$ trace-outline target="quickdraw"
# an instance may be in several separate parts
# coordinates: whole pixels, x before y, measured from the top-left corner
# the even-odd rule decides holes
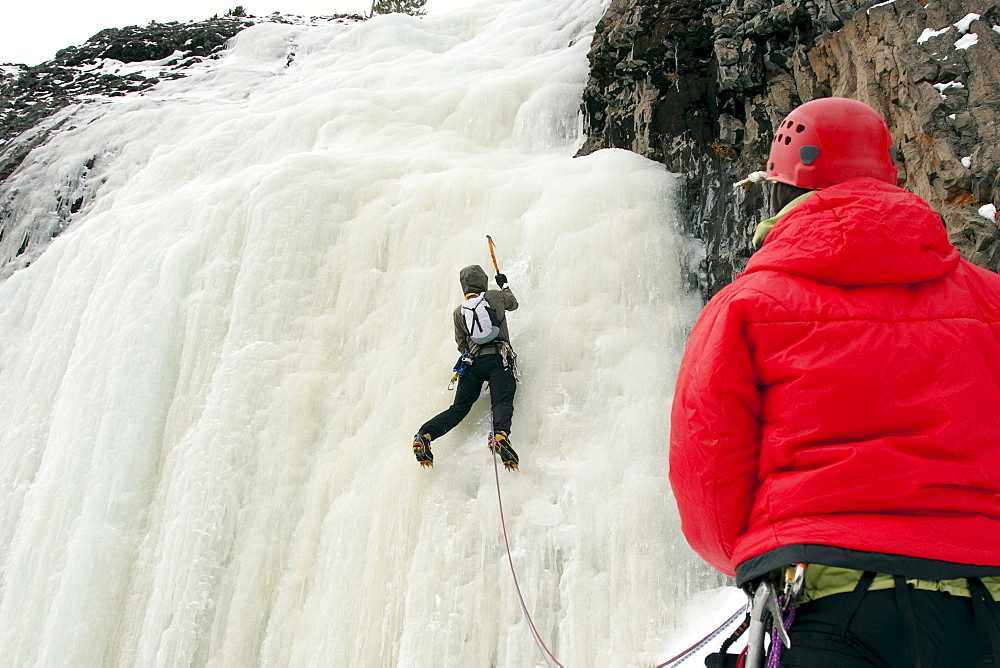
[[[795,605],[804,584],[806,565],[801,563],[787,567],[784,572],[784,590],[779,594],[775,583],[766,578],[759,583],[751,598],[751,608],[747,652],[746,668],[763,668],[766,660],[766,668],[777,668],[780,664],[780,656],[783,648],[791,648],[791,640],[788,632],[794,619]],[[764,635],[770,630],[771,646],[765,655]]]

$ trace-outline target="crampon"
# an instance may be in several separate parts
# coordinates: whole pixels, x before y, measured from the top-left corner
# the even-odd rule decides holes
[[[414,455],[421,467],[433,467],[433,455],[431,451],[429,434],[418,434],[414,437],[413,446]]]
[[[500,456],[501,461],[506,469],[510,471],[517,470],[519,461],[516,453],[511,446],[506,433],[504,432],[496,432],[490,440],[489,445],[490,451]]]

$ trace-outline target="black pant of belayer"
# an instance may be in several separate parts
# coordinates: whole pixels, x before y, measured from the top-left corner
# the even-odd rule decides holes
[[[936,591],[914,590],[897,577],[894,589],[866,591],[874,573],[866,573],[855,592],[831,595],[803,604],[798,609],[790,632],[792,647],[782,652],[780,665],[787,668],[858,668],[875,666],[897,668],[973,668],[999,665],[996,654],[1000,640],[1000,603],[994,602],[982,582],[974,578],[969,579],[972,597],[954,596]]]
[[[477,356],[459,379],[454,400],[450,407],[429,420],[419,430],[419,434],[429,434],[432,440],[444,435],[460,423],[466,416],[481,393],[484,382],[489,384],[494,431],[510,433],[513,411],[513,402],[517,385],[513,370],[504,367],[501,354],[482,354]]]

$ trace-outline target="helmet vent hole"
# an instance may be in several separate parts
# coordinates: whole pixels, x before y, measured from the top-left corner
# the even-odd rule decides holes
[[[810,165],[814,163],[818,157],[820,153],[819,147],[812,145],[805,145],[799,148],[799,155],[803,164]]]
[[[804,125],[800,124],[798,125],[797,125],[795,129],[797,133],[801,133],[802,132],[806,129]]]
[[[792,137],[790,136],[786,136],[785,135],[784,140],[785,145],[789,145],[791,143],[792,139]]]

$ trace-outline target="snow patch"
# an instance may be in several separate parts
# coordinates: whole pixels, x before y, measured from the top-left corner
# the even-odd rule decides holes
[[[926,42],[932,38],[943,34],[951,30],[951,25],[939,30],[934,30],[926,27],[917,40],[917,44],[921,44]]]
[[[974,13],[969,13],[959,21],[953,24],[956,29],[965,36],[956,41],[954,45],[956,49],[961,50],[967,49],[978,43],[978,35],[969,32],[970,27],[972,22],[980,19],[980,14]]]
[[[128,63],[115,59],[102,58],[81,67],[81,71],[122,76],[126,76],[138,73],[147,78],[156,78],[165,68],[177,66],[182,59],[188,55],[184,51],[176,50],[165,58],[153,61],[140,61]]]
[[[997,221],[997,210],[996,205],[991,203],[983,206],[978,209],[978,214],[984,218],[995,221]]]
[[[969,168],[971,167],[971,156],[969,156],[961,158],[961,163],[962,163],[964,167]]]
[[[757,171],[751,173],[745,178],[734,185],[734,188],[763,182],[767,180],[767,175],[766,171]]]
[[[969,33],[964,36],[955,42],[954,47],[958,50],[962,50],[967,49],[978,43],[978,35],[974,33]]]
[[[894,4],[896,0],[887,0],[884,2],[878,3],[867,9],[867,13],[870,14],[872,10],[881,7],[888,5]]]
[[[980,14],[974,13],[969,13],[961,20],[953,24],[959,32],[964,34],[968,32],[972,22],[980,19]]]
[[[947,93],[950,89],[964,89],[965,85],[961,82],[957,81],[952,81],[950,82],[933,84],[933,87],[937,89],[942,99],[946,99]]]

